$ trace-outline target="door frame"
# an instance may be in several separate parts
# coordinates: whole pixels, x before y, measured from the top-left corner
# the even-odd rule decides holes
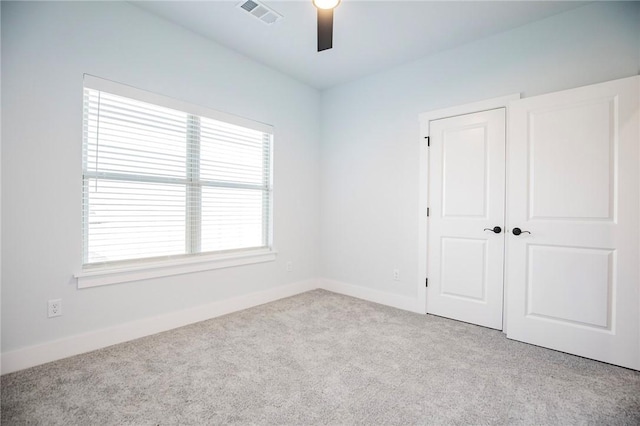
[[[428,222],[427,213],[429,196],[428,192],[429,184],[429,150],[425,139],[430,136],[429,129],[431,121],[500,108],[505,108],[505,122],[507,127],[505,137],[505,143],[508,147],[509,107],[510,102],[521,99],[521,93],[517,93],[479,101],[447,108],[429,111],[419,114],[420,131],[419,148],[419,199],[418,210],[419,214],[418,235],[418,281],[417,285],[418,295],[418,308],[420,312],[427,313],[426,303],[427,297],[427,289],[424,281],[428,278],[428,261],[427,257],[428,239]],[[503,300],[503,333],[507,332],[506,303],[506,286],[505,284]]]

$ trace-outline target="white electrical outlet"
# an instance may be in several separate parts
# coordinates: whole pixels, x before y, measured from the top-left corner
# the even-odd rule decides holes
[[[292,261],[288,261],[286,264],[286,270],[287,272],[291,272],[293,269],[293,263]]]
[[[60,316],[62,315],[62,299],[54,299],[48,301],[48,318]]]
[[[395,281],[399,281],[400,279],[400,273],[399,269],[394,269],[393,272],[393,278]]]

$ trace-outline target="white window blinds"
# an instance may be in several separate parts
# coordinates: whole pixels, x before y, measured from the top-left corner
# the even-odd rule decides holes
[[[269,126],[192,105],[85,75],[84,103],[83,178],[84,266],[106,263],[174,256],[182,256],[270,247],[271,238],[271,164],[272,132]]]

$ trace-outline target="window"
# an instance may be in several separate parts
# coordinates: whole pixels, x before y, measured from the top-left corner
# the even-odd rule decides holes
[[[90,76],[84,78],[83,184],[83,264],[85,269],[109,265],[124,266],[144,260],[178,259],[211,254],[241,254],[252,250],[269,249],[271,245],[272,163],[272,130],[270,126],[182,102]]]

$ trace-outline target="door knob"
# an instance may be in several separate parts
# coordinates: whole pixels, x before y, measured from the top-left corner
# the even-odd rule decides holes
[[[515,228],[513,228],[512,233],[517,236],[523,233],[527,233],[530,234],[532,233],[528,231],[524,231],[517,227]]]
[[[485,231],[489,230],[497,234],[501,233],[502,229],[500,228],[502,227],[496,226],[493,228],[484,228]]]

